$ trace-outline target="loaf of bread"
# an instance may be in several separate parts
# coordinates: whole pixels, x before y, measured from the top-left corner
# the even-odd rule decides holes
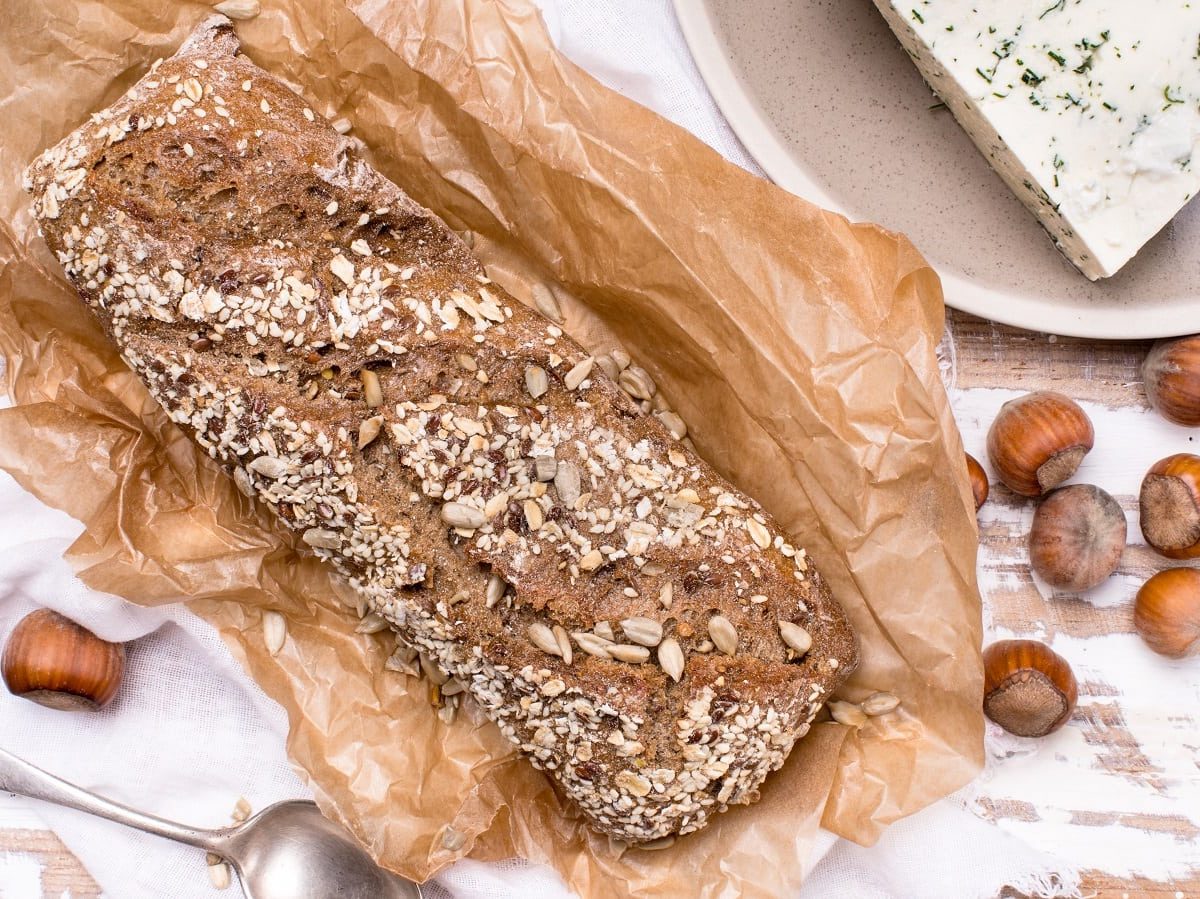
[[[595,827],[624,841],[642,842],[695,830],[733,803],[749,803],[857,660],[855,635],[822,580],[759,506],[717,475],[562,330],[491,283],[463,240],[355,154],[353,142],[312,112],[301,97],[243,56],[228,19],[204,20],[174,57],[160,61],[119,100],[34,161],[25,177],[44,236],[79,293],[169,417],[230,472],[243,493],[269,505],[312,551],[335,566],[439,683],[460,686],[534,764],[549,773]],[[634,395],[647,391],[646,375],[635,367],[618,378]]]

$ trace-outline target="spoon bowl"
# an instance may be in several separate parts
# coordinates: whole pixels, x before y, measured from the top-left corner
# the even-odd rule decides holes
[[[287,801],[271,805],[241,824],[226,831],[227,848],[214,850],[230,863],[239,876],[247,899],[297,899],[301,897],[348,899],[421,899],[419,886],[377,866],[344,828],[324,817],[314,803],[305,801]]]

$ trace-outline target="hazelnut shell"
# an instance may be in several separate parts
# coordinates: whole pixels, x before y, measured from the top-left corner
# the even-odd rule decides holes
[[[1102,582],[1116,570],[1126,545],[1127,523],[1121,507],[1108,493],[1093,485],[1079,484],[1057,489],[1042,501],[1035,512],[1029,539],[1030,562],[1034,570],[1052,587],[1079,592],[1093,588]]]
[[[1185,566],[1159,572],[1147,580],[1136,594],[1133,625],[1141,637],[1156,653],[1172,658],[1181,658],[1194,653],[1200,633],[1200,571]]]
[[[989,484],[987,475],[981,464],[970,453],[965,453],[968,476],[974,500],[976,513],[987,500],[989,492]]]
[[[51,708],[67,711],[95,710],[106,706],[116,694],[122,680],[125,661],[124,645],[103,640],[85,628],[49,609],[41,609],[29,614],[18,623],[9,637],[0,660],[0,674],[11,693]]]
[[[1162,555],[1174,559],[1188,559],[1200,557],[1200,456],[1189,454],[1176,454],[1160,460],[1152,466],[1143,480],[1140,492],[1140,526],[1147,543]]]
[[[1004,640],[990,645],[984,652],[985,683],[983,708],[987,717],[1014,734],[1026,737],[1042,737],[1057,730],[1070,718],[1077,700],[1077,683],[1069,665],[1064,659],[1043,643],[1031,640]]]
[[[1150,405],[1169,421],[1189,427],[1200,427],[1200,334],[1156,342],[1143,361],[1142,371],[1144,386]]]
[[[1002,406],[988,433],[987,446],[988,457],[999,479],[1014,492],[1024,496],[1039,497],[1071,477],[1094,442],[1094,431],[1089,418],[1079,405],[1064,395],[1048,391],[1038,391],[1009,401]]]

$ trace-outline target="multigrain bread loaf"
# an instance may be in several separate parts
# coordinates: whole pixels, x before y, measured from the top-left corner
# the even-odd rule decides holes
[[[724,481],[613,382],[578,344],[490,281],[463,242],[436,217],[355,156],[351,142],[316,116],[294,92],[243,57],[227,19],[204,21],[175,56],[158,63],[122,98],[33,162],[25,177],[45,239],[126,360],[171,417],[252,496],[268,504],[313,552],[332,563],[426,664],[435,681],[459,682],[510,739],[574,799],[595,828],[634,843],[695,830],[729,804],[754,802],[765,775],[779,767],[822,704],[858,661],[855,637],[820,577],[756,503]]]

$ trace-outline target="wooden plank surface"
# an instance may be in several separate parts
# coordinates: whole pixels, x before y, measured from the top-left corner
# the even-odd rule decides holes
[[[1138,371],[1147,346],[1144,342],[1095,342],[1020,331],[952,311],[950,319],[956,353],[955,386],[961,388],[1055,389],[1074,397],[1116,408],[1146,409]],[[988,598],[994,624],[1014,633],[1062,634],[1083,637],[1128,632],[1132,624],[1126,607],[1097,606],[1082,599],[1046,601],[1022,566],[1015,563],[1002,591]],[[99,896],[98,886],[52,833],[24,829],[0,831],[0,852],[29,853],[42,863],[44,896],[58,898],[66,892],[75,899]],[[1084,894],[1105,899],[1132,897],[1170,898],[1200,895],[1200,869],[1180,878],[1163,880],[1115,876],[1098,869],[1085,872]],[[1118,720],[1104,720],[1105,702],[1097,702],[1085,713],[1097,719],[1080,723],[1101,744],[1112,778],[1130,777],[1150,783],[1155,776]],[[1084,826],[1116,823],[1128,828],[1167,831],[1182,838],[1194,838],[1195,823],[1186,816],[1129,816],[1121,820],[1089,820],[1083,812],[1073,823]],[[982,528],[983,553],[991,558],[1018,557],[1025,534],[1002,515]],[[1001,821],[1026,819],[1038,813],[1034,802],[1016,799],[984,800],[976,804],[980,813]],[[1140,578],[1161,567],[1161,561],[1144,547],[1132,546],[1121,563],[1125,574]],[[1022,501],[994,484],[991,502],[1002,508],[1016,508]],[[1105,684],[1082,683],[1081,694],[1103,697]],[[1118,497],[1127,505],[1131,497]]]
[[[46,899],[60,899],[66,895],[74,899],[97,899],[101,894],[100,888],[78,861],[52,832],[26,829],[0,830],[0,851],[26,854],[36,859],[41,867],[41,879],[43,894]],[[0,896],[4,896],[4,884],[0,883]],[[27,899],[27,897],[14,897],[14,899]]]

